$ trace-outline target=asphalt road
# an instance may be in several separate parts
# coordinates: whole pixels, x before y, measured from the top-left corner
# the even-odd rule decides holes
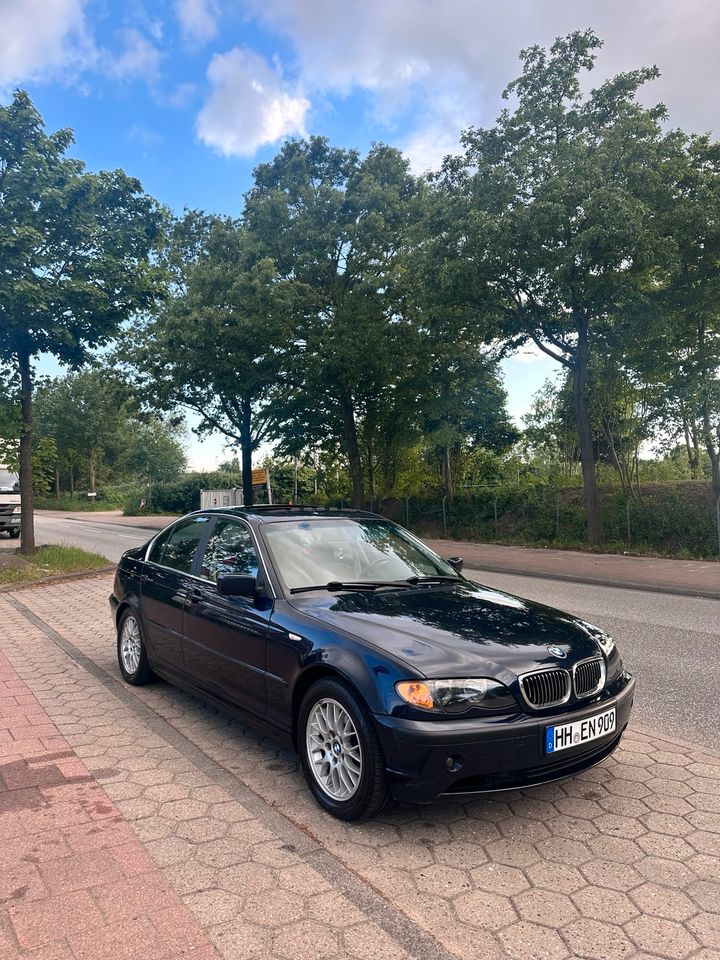
[[[720,605],[718,601],[501,574],[465,571],[474,579],[519,595],[565,609],[597,624],[617,638],[626,664],[639,680],[635,703],[636,723],[673,737],[699,742],[720,751]],[[109,523],[37,516],[37,542],[69,542],[100,552],[114,562],[126,548],[140,544],[152,537],[152,531]]]
[[[37,513],[35,517],[35,537],[38,544],[50,543],[71,544],[105,555],[111,562],[116,563],[124,551],[131,547],[138,546],[148,541],[155,533],[151,530],[98,521],[66,519],[54,516],[50,517]],[[3,539],[0,546],[5,546],[7,542]]]

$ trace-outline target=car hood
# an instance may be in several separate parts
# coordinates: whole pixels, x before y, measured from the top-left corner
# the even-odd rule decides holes
[[[365,641],[406,662],[427,677],[491,676],[507,682],[523,673],[541,666],[570,666],[579,660],[600,654],[600,649],[578,619],[554,609],[464,580],[457,584],[375,592],[320,593],[293,598],[293,604],[304,613]]]

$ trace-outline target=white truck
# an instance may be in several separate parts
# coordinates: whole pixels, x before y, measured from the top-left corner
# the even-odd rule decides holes
[[[0,465],[0,532],[6,531],[12,539],[20,536],[21,511],[19,485],[19,480],[17,476],[9,472],[5,466]]]

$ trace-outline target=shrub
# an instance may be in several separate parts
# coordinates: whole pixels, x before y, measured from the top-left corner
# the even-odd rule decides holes
[[[151,512],[159,514],[183,514],[200,508],[200,491],[204,489],[226,489],[242,486],[241,474],[220,471],[206,473],[200,472],[188,473],[176,481],[156,484],[153,488],[149,511],[147,507],[141,510],[140,503],[146,495],[146,489],[142,486],[137,488],[124,499],[123,507],[125,515],[137,515],[138,513]]]
[[[602,548],[660,555],[717,558],[718,548],[713,497],[710,483],[702,481],[643,484],[640,498],[628,501],[617,487],[605,486],[600,489],[605,528],[605,543]],[[520,485],[503,485],[457,496],[452,505],[446,505],[447,531],[451,538],[491,542],[584,548],[586,541],[582,487],[558,488],[524,482]],[[444,537],[444,528],[441,496],[383,501],[380,512],[426,536]],[[630,534],[628,541],[628,509]]]

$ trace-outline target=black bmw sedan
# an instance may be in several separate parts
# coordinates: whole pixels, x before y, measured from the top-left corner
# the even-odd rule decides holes
[[[478,584],[462,575],[460,558],[442,559],[399,525],[367,512],[268,506],[201,511],[177,520],[142,547],[129,550],[120,560],[110,601],[116,626],[119,667],[126,682],[140,685],[158,675],[227,710],[252,715],[294,742],[311,792],[326,810],[345,821],[373,816],[391,797],[418,802],[532,785],[571,775],[606,759],[618,745],[631,713],[634,684],[610,635],[572,616]]]

